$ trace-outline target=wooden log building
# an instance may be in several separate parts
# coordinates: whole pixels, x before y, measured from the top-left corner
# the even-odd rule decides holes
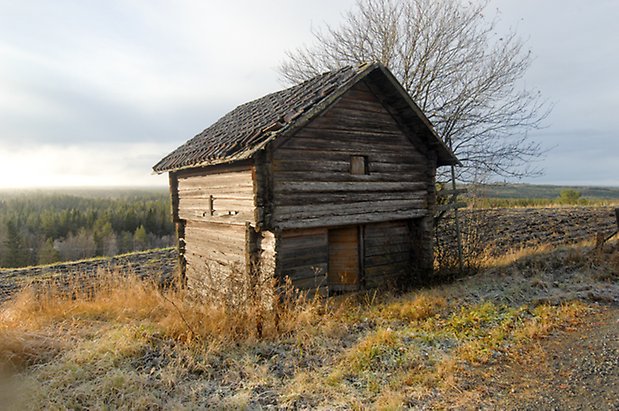
[[[412,281],[432,270],[433,217],[436,205],[435,178],[437,166],[457,164],[455,156],[436,134],[430,122],[390,72],[382,65],[374,63],[329,72],[287,89],[273,93],[235,108],[208,128],[169,154],[152,168],[158,173],[169,172],[174,218],[176,222],[182,271],[189,287],[216,290],[224,275],[238,275],[240,269],[249,279],[259,271],[280,279],[287,277],[301,290],[342,291],[378,287]],[[214,265],[220,274],[213,277]]]

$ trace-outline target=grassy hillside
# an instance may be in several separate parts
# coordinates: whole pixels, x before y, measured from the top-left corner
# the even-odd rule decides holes
[[[582,197],[592,199],[598,199],[619,200],[619,187],[570,186],[541,185],[523,184],[489,184],[473,189],[482,197],[494,198],[527,199],[551,199],[560,197],[562,191],[573,190],[581,193]]]
[[[540,249],[483,261],[486,268],[479,275],[448,284],[397,295],[371,293],[321,300],[306,301],[289,294],[282,300],[271,301],[268,297],[238,309],[192,299],[182,292],[161,292],[152,285],[118,277],[101,279],[86,290],[78,284],[66,299],[61,289],[36,298],[27,290],[16,299],[0,307],[0,361],[4,378],[0,377],[0,404],[16,409],[27,408],[227,409],[279,407],[344,409],[455,408],[502,408],[499,401],[512,395],[512,385],[488,386],[488,366],[507,367],[533,354],[539,358],[539,341],[592,320],[601,309],[599,304],[619,298],[619,244],[600,254],[586,248]]]

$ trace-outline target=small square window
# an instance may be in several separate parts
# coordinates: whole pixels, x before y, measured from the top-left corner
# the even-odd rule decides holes
[[[356,175],[360,175],[369,174],[368,169],[368,160],[367,156],[353,155],[350,161],[350,173]]]

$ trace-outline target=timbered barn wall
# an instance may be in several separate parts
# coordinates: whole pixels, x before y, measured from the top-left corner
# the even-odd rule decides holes
[[[283,229],[354,224],[420,217],[427,215],[427,169],[431,167],[425,154],[404,135],[392,117],[369,89],[362,82],[343,96],[340,101],[299,131],[274,151],[272,163],[273,195],[273,226]],[[351,156],[367,156],[368,174],[354,175],[350,172]]]
[[[370,224],[364,227],[364,258],[363,277],[364,285],[368,288],[374,288],[390,285],[394,286],[400,283],[411,271],[413,260],[410,224],[408,220]]]
[[[170,183],[179,239],[179,249],[188,287],[218,292],[231,274],[289,277],[298,289],[343,290],[380,287],[410,280],[415,271],[432,270],[432,221],[435,204],[434,181],[437,160],[435,154],[412,132],[397,122],[380,93],[362,81],[347,92],[333,105],[280,144],[273,145],[247,162],[171,172]],[[358,271],[338,279],[334,273],[336,269]]]
[[[272,207],[271,224],[283,232],[280,238],[278,275],[288,275],[299,288],[310,288],[326,282],[329,257],[329,242],[328,227],[357,226],[360,231],[360,286],[375,287],[391,282],[395,283],[416,268],[421,271],[431,269],[432,259],[431,238],[436,160],[420,141],[416,145],[405,134],[372,90],[362,82],[355,86],[321,116],[304,127],[274,151],[272,157]],[[367,174],[351,174],[351,159],[354,155],[366,157]],[[412,250],[412,244],[417,244],[418,250]]]
[[[289,277],[295,287],[302,289],[314,289],[319,288],[326,289],[327,285],[328,260],[329,256],[328,229],[324,227],[286,230],[278,236],[278,277]]]
[[[255,222],[254,203],[253,167],[249,164],[237,166],[223,166],[179,172],[170,177],[176,181],[171,185],[172,191],[173,205],[177,211],[174,216],[179,228],[179,237],[183,239],[181,253],[184,257],[185,275],[189,287],[202,289],[206,292],[219,289],[230,272],[242,273],[246,272],[249,261],[247,242],[249,236],[246,224]]]

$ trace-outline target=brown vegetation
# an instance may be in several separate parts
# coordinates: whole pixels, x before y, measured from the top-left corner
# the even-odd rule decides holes
[[[483,366],[507,363],[527,354],[539,339],[582,323],[599,311],[598,302],[616,303],[619,295],[619,246],[615,243],[598,252],[586,247],[538,250],[487,261],[482,273],[449,284],[398,295],[361,294],[331,299],[307,300],[293,293],[236,310],[222,304],[197,299],[181,291],[162,292],[153,284],[116,276],[102,278],[90,289],[74,286],[70,295],[60,289],[37,295],[28,289],[0,309],[0,355],[3,371],[0,400],[15,407],[122,408],[146,409],[215,407],[229,408],[274,406],[300,408],[304,407],[359,408],[366,406],[389,409],[427,404],[431,407],[469,406],[485,402],[483,386],[466,376]]]
[[[493,265],[497,257],[521,252],[530,253],[531,249],[546,249],[550,247],[594,241],[598,235],[606,237],[617,230],[617,223],[613,207],[561,207],[555,206],[546,208],[464,209],[460,211],[460,222],[462,233],[464,264],[466,271],[474,271],[486,265]],[[457,266],[456,240],[453,219],[450,215],[438,222],[435,234],[435,267],[445,273],[451,273]]]

